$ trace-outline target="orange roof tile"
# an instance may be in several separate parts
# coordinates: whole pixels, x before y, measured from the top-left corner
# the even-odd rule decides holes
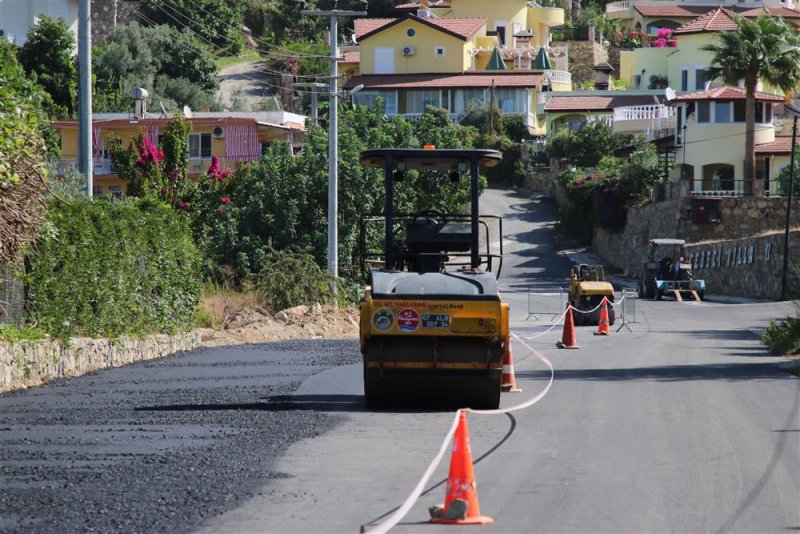
[[[407,14],[402,17],[394,19],[356,19],[355,33],[358,40],[366,38],[373,34],[377,33],[406,20],[412,20],[426,25],[459,38],[465,40],[472,36],[482,27],[486,24],[486,17],[442,18],[433,18],[423,19],[411,14]]]
[[[343,53],[343,55],[339,58],[338,63],[360,63],[360,51],[348,51]]]
[[[791,154],[791,137],[776,137],[774,141],[772,142],[755,145],[755,153],[768,155],[787,154]]]
[[[648,105],[658,103],[657,97],[650,95],[628,95],[612,96],[553,96],[544,108],[548,112],[579,111],[610,111],[617,107],[640,105]]]
[[[676,29],[672,35],[709,32],[730,31],[737,31],[737,25],[733,18],[734,13],[724,8],[720,7],[699,17]]]
[[[800,11],[785,7],[776,7],[772,8],[757,8],[745,10],[736,9],[737,12],[744,17],[753,18],[763,14],[770,16],[777,16],[785,18],[800,18]]]
[[[544,76],[543,72],[498,71],[484,72],[453,73],[451,74],[432,73],[420,74],[401,74],[363,75],[351,77],[345,84],[346,90],[363,83],[365,89],[448,88],[489,88],[493,82],[497,88],[518,87],[535,87],[540,83]]]
[[[730,86],[722,86],[705,91],[701,91],[683,94],[670,101],[671,102],[703,101],[708,100],[746,100],[746,91],[742,88]],[[778,102],[783,102],[785,97],[775,94],[757,91],[755,96],[757,101]]]

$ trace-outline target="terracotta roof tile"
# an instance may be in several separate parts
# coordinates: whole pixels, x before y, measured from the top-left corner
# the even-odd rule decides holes
[[[694,18],[709,12],[709,6],[672,5],[646,5],[636,4],[634,7],[641,15],[649,17],[677,17]]]
[[[724,8],[720,7],[699,17],[676,29],[672,35],[708,32],[730,31],[734,31],[738,28],[733,18],[734,13]]]
[[[745,89],[731,86],[722,86],[705,91],[701,91],[683,94],[670,101],[671,102],[701,101],[708,100],[746,100],[746,94]],[[756,100],[760,101],[775,102],[783,102],[785,97],[775,94],[757,91],[756,94]]]
[[[791,154],[791,137],[776,137],[774,141],[772,142],[755,145],[755,153],[758,154],[772,155],[781,154]]]
[[[542,72],[494,71],[490,72],[473,72],[453,74],[401,74],[363,75],[351,77],[344,85],[348,89],[363,83],[365,89],[444,88],[489,88],[494,80],[495,87],[503,88],[514,87],[535,87],[540,83],[544,76]]]
[[[734,9],[741,15],[749,18],[753,18],[763,14],[770,16],[777,16],[785,18],[800,18],[800,11],[785,7],[775,7],[773,8],[757,8],[744,10],[738,9]]]
[[[465,40],[472,36],[486,24],[486,17],[432,18],[424,19],[408,14],[402,17],[394,19],[355,19],[355,34],[357,39],[362,39],[392,26],[406,20],[413,20],[418,22],[440,30]]]
[[[360,63],[360,51],[349,51],[343,53],[339,60],[339,63]]]
[[[621,95],[619,96],[553,96],[543,109],[548,112],[577,111],[611,111],[617,107],[640,105],[650,105],[658,103],[653,95]]]

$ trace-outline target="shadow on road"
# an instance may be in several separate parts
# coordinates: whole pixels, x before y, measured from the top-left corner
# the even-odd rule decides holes
[[[732,364],[679,365],[675,366],[604,369],[560,369],[555,372],[556,380],[617,381],[650,381],[673,382],[696,380],[721,380],[732,381],[787,378],[794,379],[787,371],[772,363],[764,364],[740,363]],[[548,380],[550,376],[550,371],[516,371],[516,378]]]

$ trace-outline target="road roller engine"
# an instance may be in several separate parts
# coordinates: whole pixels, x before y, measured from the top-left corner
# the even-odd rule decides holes
[[[360,307],[360,341],[363,358],[365,400],[368,407],[392,405],[438,406],[443,404],[476,408],[494,408],[499,407],[503,356],[509,345],[509,307],[500,300],[496,281],[502,265],[502,219],[497,216],[479,214],[479,169],[497,166],[503,156],[495,150],[439,150],[433,149],[375,149],[361,152],[361,165],[383,169],[386,197],[384,213],[363,218],[361,222],[361,260],[367,283]],[[443,179],[457,180],[468,172],[470,181],[470,208],[468,214],[448,214],[429,210],[418,213],[394,213],[394,181],[401,179],[404,171],[415,170],[440,170]],[[379,239],[370,240],[377,232]]]

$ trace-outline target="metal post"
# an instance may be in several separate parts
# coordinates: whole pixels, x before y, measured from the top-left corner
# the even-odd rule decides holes
[[[473,155],[471,159],[471,250],[471,268],[476,269],[480,266],[479,247],[479,156]]]
[[[318,92],[316,88],[312,88],[311,101],[311,108],[312,122],[315,126],[318,125]]]
[[[78,18],[78,48],[79,70],[79,142],[78,165],[80,172],[85,174],[87,181],[87,195],[91,198],[93,194],[92,133],[91,54],[91,19],[90,0],[80,0]]]
[[[333,9],[329,11],[301,11],[303,15],[328,17],[330,21],[330,78],[329,123],[329,169],[328,192],[328,256],[327,261],[328,271],[334,282],[338,277],[338,224],[337,220],[338,210],[338,121],[337,113],[338,97],[338,17],[344,17],[367,16],[367,11],[350,11]]]
[[[787,279],[789,260],[789,236],[790,230],[791,208],[793,197],[793,186],[795,178],[796,145],[797,139],[797,127],[798,117],[795,113],[793,120],[790,163],[790,178],[788,192],[786,215],[784,241],[782,278],[781,289],[781,300],[786,300],[787,294]]]
[[[334,279],[338,278],[338,226],[337,222],[338,208],[338,99],[337,89],[338,63],[338,16],[330,16],[330,52],[331,56],[330,75],[329,126],[329,171],[328,194],[328,271]]]
[[[384,163],[384,173],[386,196],[385,227],[384,243],[385,269],[395,269],[395,261],[392,244],[393,240],[394,218],[393,203],[394,190],[393,183],[393,174],[394,162],[392,156],[387,156]]]

